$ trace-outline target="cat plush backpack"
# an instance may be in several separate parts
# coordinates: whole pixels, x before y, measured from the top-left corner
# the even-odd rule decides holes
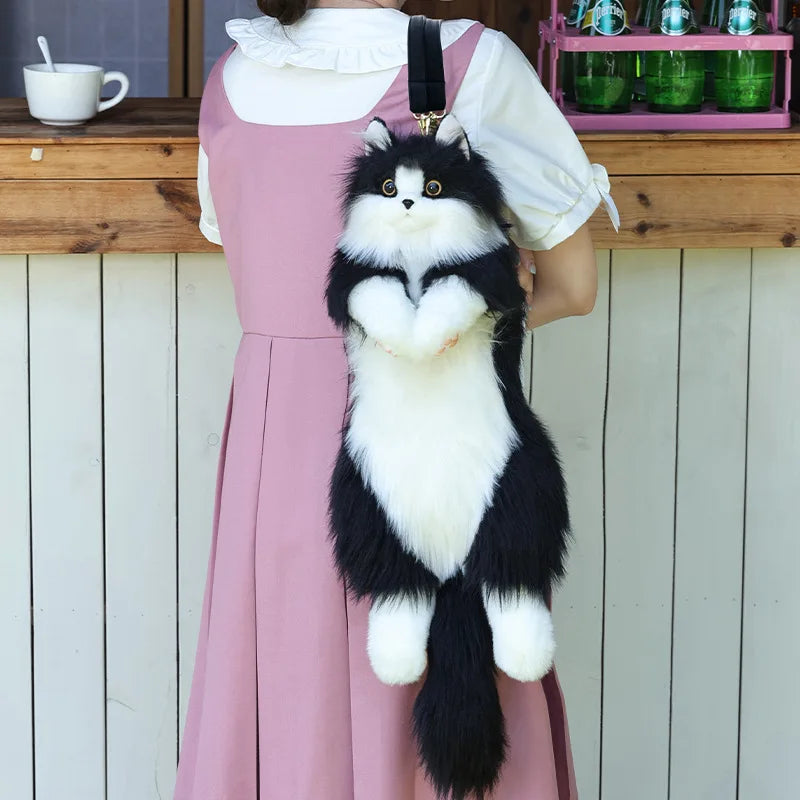
[[[472,148],[455,117],[434,111],[446,108],[439,23],[414,16],[409,31],[410,108],[420,122],[421,134],[400,137],[375,118],[364,133],[365,151],[353,161],[345,191],[343,232],[330,269],[326,297],[330,316],[344,332],[352,382],[342,445],[330,484],[330,520],[336,563],[351,594],[371,601],[367,650],[375,673],[385,684],[411,684],[424,679],[413,709],[413,728],[422,764],[441,798],[483,798],[497,784],[505,757],[506,733],[495,680],[497,667],[519,681],[537,681],[551,669],[555,639],[548,604],[551,587],[562,576],[569,522],[563,477],[554,444],[526,401],[520,375],[526,300],[517,278],[518,251],[507,236],[502,189],[487,160]]]

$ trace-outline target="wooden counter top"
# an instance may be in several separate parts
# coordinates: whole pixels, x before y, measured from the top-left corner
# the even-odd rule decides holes
[[[0,100],[0,253],[135,252],[211,252],[219,250],[199,233],[196,185],[198,99],[129,99],[82,127],[58,128],[42,125],[29,117],[25,100]],[[604,215],[598,212],[592,222],[597,247],[616,248],[685,247],[794,247],[800,237],[800,125],[788,130],[714,133],[585,133],[579,136],[591,160],[605,165],[611,177],[613,194],[622,218],[622,230],[616,235]]]

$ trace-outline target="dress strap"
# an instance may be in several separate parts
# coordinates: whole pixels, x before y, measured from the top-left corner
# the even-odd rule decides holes
[[[444,50],[444,58],[446,79],[447,101],[447,111],[451,110],[470,65],[474,54],[485,28],[483,24],[476,22],[455,42]]]
[[[446,87],[447,111],[451,109],[468,69],[481,36],[485,28],[482,24],[475,22],[454,42],[444,49],[443,53]],[[389,119],[405,120],[399,127],[409,133],[417,130],[417,124],[411,114],[409,106],[408,65],[402,67],[391,86],[375,110],[376,116],[381,116],[381,111],[387,113]]]

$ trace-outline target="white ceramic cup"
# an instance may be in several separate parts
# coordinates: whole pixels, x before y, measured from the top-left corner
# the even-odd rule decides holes
[[[26,94],[31,115],[46,124],[63,126],[82,124],[101,112],[119,103],[126,95],[129,89],[129,80],[125,74],[115,71],[105,72],[102,67],[83,64],[56,63],[56,72],[51,72],[46,64],[27,65],[23,69]],[[100,101],[101,88],[110,81],[120,81],[121,88],[117,95],[110,100]]]

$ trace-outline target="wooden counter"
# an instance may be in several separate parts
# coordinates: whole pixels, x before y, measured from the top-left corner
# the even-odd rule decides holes
[[[29,117],[25,100],[0,100],[0,253],[153,252],[212,252],[220,250],[199,234],[196,183],[198,99],[138,99],[128,99],[87,126],[60,129],[39,124]],[[581,139],[591,160],[606,165],[623,224],[616,235],[604,215],[598,213],[592,223],[598,248],[792,247],[800,236],[800,126],[788,130],[733,133],[615,133],[581,134]]]

